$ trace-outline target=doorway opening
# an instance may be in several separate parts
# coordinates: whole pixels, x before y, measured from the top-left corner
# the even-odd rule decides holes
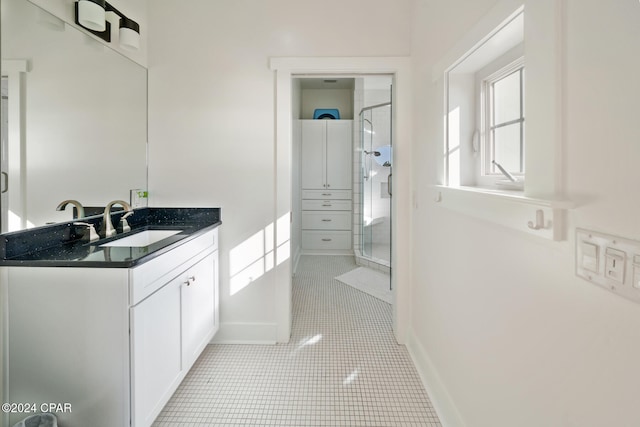
[[[391,279],[391,192],[390,186],[392,153],[392,75],[319,76],[293,76],[292,83],[292,201],[293,222],[291,232],[294,257],[294,271],[300,255],[350,255],[355,262],[353,271],[336,276],[336,280],[389,303],[393,302]]]
[[[393,271],[391,278],[393,290],[392,319],[393,332],[399,344],[406,344],[410,338],[411,232],[412,193],[411,184],[412,97],[411,88],[411,62],[409,57],[281,57],[270,59],[270,68],[276,73],[274,82],[276,95],[275,110],[276,169],[274,218],[289,218],[293,220],[278,222],[274,236],[284,235],[288,237],[287,245],[280,247],[284,261],[276,267],[276,307],[278,330],[277,342],[288,342],[290,338],[292,317],[292,278],[300,237],[295,235],[297,229],[294,211],[297,202],[292,198],[294,185],[296,148],[293,144],[295,115],[293,80],[300,77],[337,77],[392,76],[394,90],[392,94],[393,152],[394,172],[393,176],[391,205],[392,217],[400,219],[391,222],[392,244],[391,267]]]

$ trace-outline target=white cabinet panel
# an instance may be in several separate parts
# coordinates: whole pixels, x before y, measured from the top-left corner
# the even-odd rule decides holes
[[[126,284],[127,271],[122,269],[100,269],[99,273],[91,268],[41,267],[7,267],[7,295],[10,302],[8,313],[3,310],[3,315],[8,316],[6,326],[8,376],[4,378],[7,387],[5,397],[7,402],[72,402],[73,412],[57,413],[59,426],[75,427],[79,426],[106,427],[129,425],[129,371],[129,318],[128,295]],[[0,425],[12,426],[29,414],[11,413],[5,425],[0,420]]]
[[[301,167],[301,180],[303,189],[345,189],[350,190],[352,186],[352,120],[302,120]]]
[[[217,325],[215,313],[216,299],[214,282],[217,275],[217,253],[210,254],[187,271],[186,278],[182,280],[181,288],[182,304],[182,333],[183,359],[186,369],[190,368],[214,334]]]
[[[326,125],[323,121],[304,120],[302,124],[301,174],[302,188],[317,189],[321,189],[325,188],[326,178],[326,165],[325,161],[326,151]]]
[[[328,189],[352,189],[352,121],[327,121],[326,156],[326,180]]]
[[[176,279],[159,290],[147,299],[131,309],[132,409],[133,426],[149,426],[169,399],[182,378],[181,347],[181,306],[180,302],[181,280]]]

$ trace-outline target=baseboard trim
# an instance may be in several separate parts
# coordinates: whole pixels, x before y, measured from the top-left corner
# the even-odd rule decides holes
[[[443,427],[465,427],[465,424],[459,412],[446,388],[442,382],[436,368],[429,357],[428,353],[417,339],[412,329],[409,334],[409,338],[406,346],[410,356],[415,366]]]
[[[236,322],[226,322],[220,324],[220,329],[210,342],[213,344],[262,344],[275,345],[277,341],[277,324],[273,323],[258,323]]]

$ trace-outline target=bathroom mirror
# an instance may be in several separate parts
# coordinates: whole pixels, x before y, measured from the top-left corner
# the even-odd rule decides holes
[[[2,231],[10,231],[72,219],[72,206],[61,212],[56,211],[57,204],[66,199],[76,199],[86,206],[104,206],[113,199],[129,200],[131,189],[147,189],[147,70],[143,67],[26,0],[0,0],[1,9],[2,97],[2,164],[1,189]]]

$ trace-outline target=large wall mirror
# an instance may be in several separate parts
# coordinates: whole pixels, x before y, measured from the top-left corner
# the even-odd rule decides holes
[[[0,209],[2,213],[1,231],[10,231],[73,219],[71,205],[64,211],[56,211],[57,204],[66,199],[76,199],[86,206],[104,206],[113,199],[129,200],[131,189],[147,189],[147,70],[139,65],[26,0],[0,0],[1,11],[2,97],[2,135],[0,191]]]

